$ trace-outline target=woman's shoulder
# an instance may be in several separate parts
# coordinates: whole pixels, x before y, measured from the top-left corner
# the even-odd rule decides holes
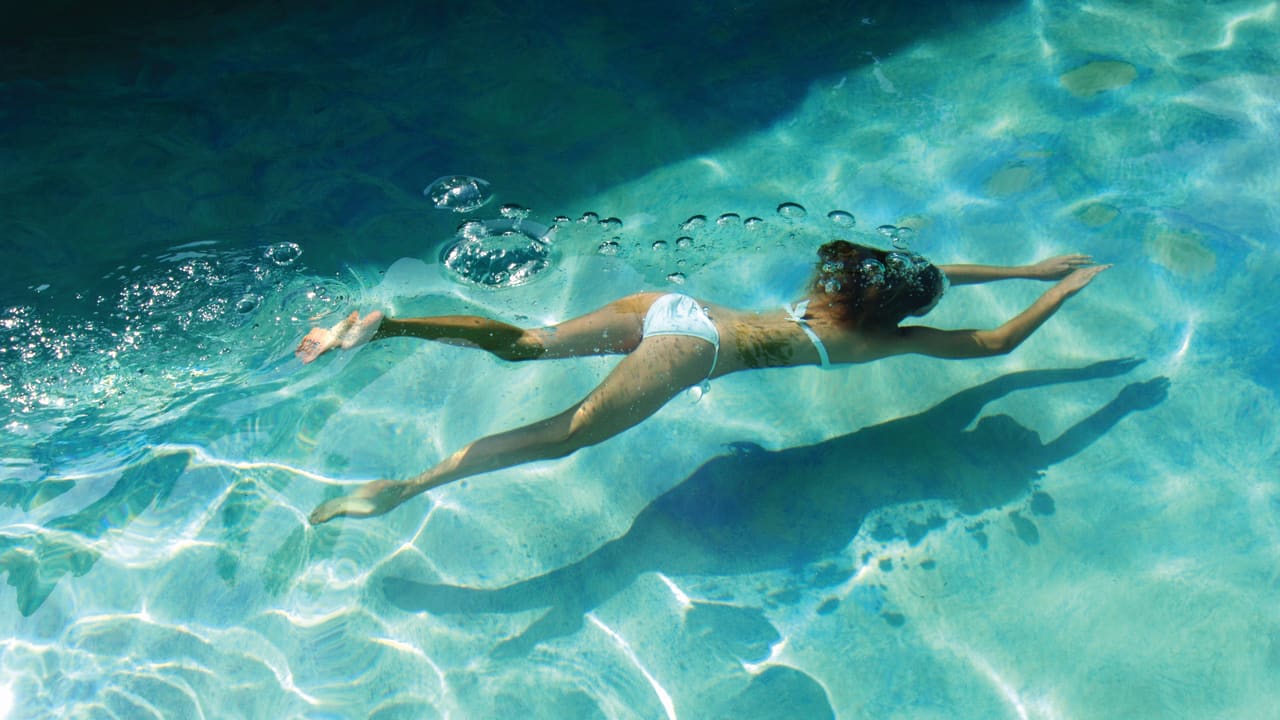
[[[834,364],[849,364],[864,363],[907,352],[904,343],[903,327],[847,327],[837,323],[818,331],[826,336],[831,358]]]

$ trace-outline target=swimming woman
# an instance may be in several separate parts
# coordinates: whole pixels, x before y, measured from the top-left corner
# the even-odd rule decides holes
[[[1107,266],[1095,264],[1087,254],[1062,255],[1027,266],[948,265],[940,267],[913,253],[886,251],[837,239],[822,246],[807,295],[794,305],[763,312],[737,310],[674,293],[643,293],[624,297],[586,315],[547,328],[525,329],[479,316],[447,316],[397,319],[373,312],[361,317],[355,312],[331,328],[314,328],[302,341],[295,353],[306,364],[333,348],[350,349],[371,341],[397,337],[410,337],[481,349],[509,362],[618,353],[626,356],[592,392],[559,414],[516,429],[477,439],[416,477],[401,481],[375,480],[350,494],[321,503],[309,517],[317,525],[338,516],[363,517],[383,514],[420,493],[460,479],[537,460],[558,458],[608,439],[646,419],[682,390],[730,373],[761,368],[815,365],[825,368],[911,353],[943,358],[987,357],[1010,352]],[[1025,310],[994,330],[942,330],[920,325],[899,325],[909,316],[923,316],[935,306],[948,286],[1014,278],[1058,281]]]

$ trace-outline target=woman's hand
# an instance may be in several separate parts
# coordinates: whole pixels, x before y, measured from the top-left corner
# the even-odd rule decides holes
[[[1069,297],[1090,283],[1094,277],[1112,266],[1113,265],[1092,265],[1073,270],[1054,287],[1063,293],[1064,297]]]
[[[1064,278],[1076,270],[1095,265],[1092,256],[1081,254],[1069,254],[1046,259],[1026,267],[1026,277],[1033,279],[1046,280],[1052,280]]]

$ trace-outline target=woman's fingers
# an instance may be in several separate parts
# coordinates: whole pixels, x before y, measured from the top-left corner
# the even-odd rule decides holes
[[[1092,265],[1079,268],[1072,273],[1084,279],[1086,283],[1091,280],[1100,273],[1111,267],[1111,265]]]
[[[1100,273],[1113,266],[1109,264],[1104,265],[1094,265],[1078,268],[1064,278],[1060,283],[1068,292],[1075,292],[1087,285]]]
[[[1034,276],[1047,280],[1062,279],[1077,269],[1094,266],[1095,262],[1091,255],[1078,253],[1052,257],[1038,263],[1036,267],[1040,271]]]

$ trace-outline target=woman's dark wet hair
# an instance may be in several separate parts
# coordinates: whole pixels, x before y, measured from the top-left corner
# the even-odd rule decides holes
[[[937,267],[918,254],[902,251],[887,251],[842,240],[834,240],[820,247],[812,290],[817,299],[826,296],[836,313],[837,320],[848,327],[894,327],[909,315],[929,309],[946,289],[945,276]]]

